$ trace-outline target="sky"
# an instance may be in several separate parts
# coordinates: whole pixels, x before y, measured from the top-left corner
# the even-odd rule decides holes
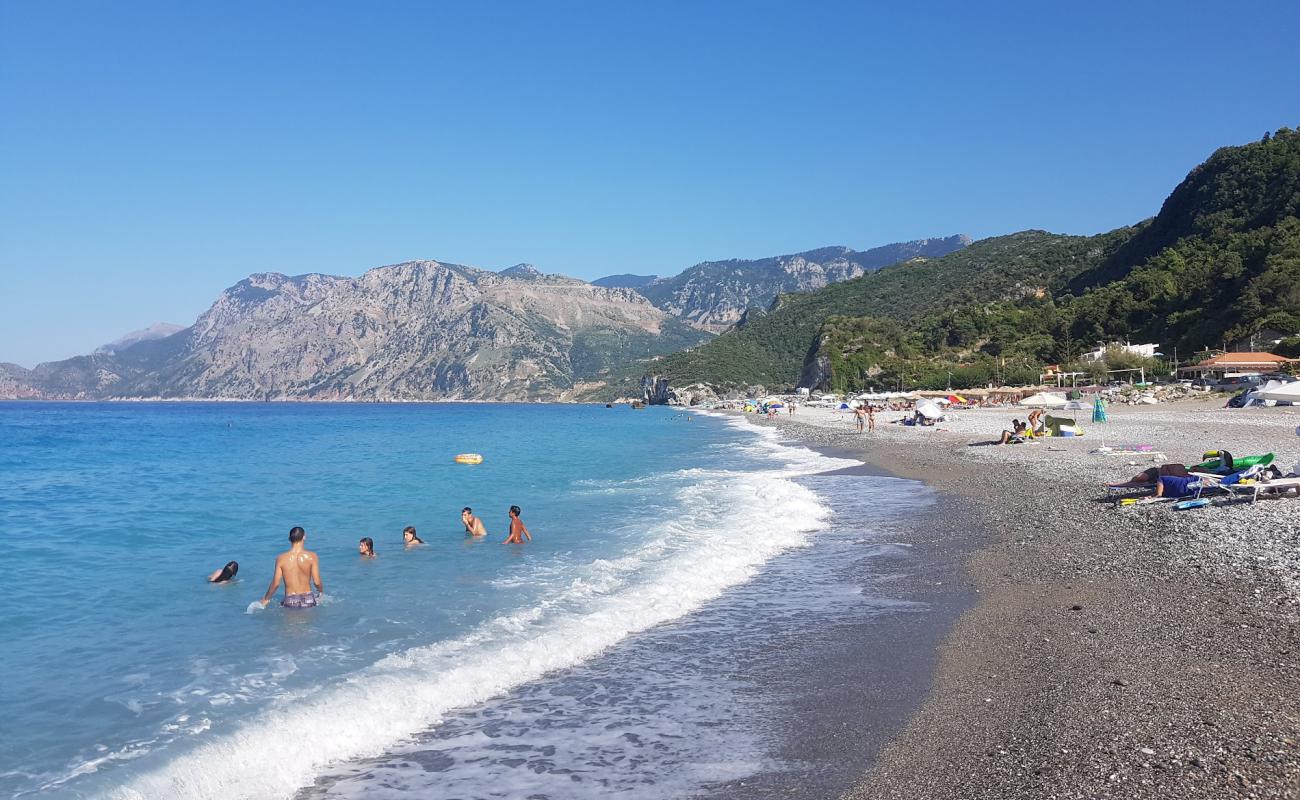
[[[978,238],[1032,228],[1089,235],[1150,217],[1187,172],[1221,146],[1246,143],[1282,126],[1300,127],[1299,3],[1061,3],[517,2],[38,2],[0,1],[0,360],[27,365],[76,355],[158,320],[189,324],[226,288],[253,272],[357,274],[376,266],[424,258],[497,269],[521,262],[588,280],[611,273],[671,274],[704,260],[763,257],[836,244],[862,249],[896,241],[964,232]]]

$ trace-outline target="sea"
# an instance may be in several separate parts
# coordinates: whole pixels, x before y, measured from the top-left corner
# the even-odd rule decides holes
[[[652,798],[704,797],[759,775],[803,767],[782,761],[781,689],[755,666],[805,633],[850,618],[924,610],[864,584],[855,565],[872,548],[890,548],[890,529],[934,500],[920,483],[862,473],[856,461],[810,449],[741,418],[676,409],[530,404],[103,403],[0,403],[0,620],[0,796],[55,798]],[[307,548],[318,552],[325,591],[319,608],[303,610],[258,605],[292,526],[305,527]],[[513,504],[534,537],[525,545],[503,544]],[[486,522],[487,538],[467,538],[459,516],[468,505]],[[236,580],[214,586],[206,576],[233,559],[240,565]],[[406,549],[401,531],[414,525],[425,545]],[[359,557],[359,538],[372,537],[378,558]],[[459,464],[455,454],[481,453],[482,464]]]

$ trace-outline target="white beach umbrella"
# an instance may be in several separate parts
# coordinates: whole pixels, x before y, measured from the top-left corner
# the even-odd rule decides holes
[[[931,400],[922,400],[917,403],[915,408],[916,412],[925,417],[931,419],[937,419],[943,415],[943,411],[938,404]]]
[[[1035,406],[1047,408],[1059,409],[1063,408],[1068,404],[1068,400],[1063,396],[1051,393],[1037,393],[1021,400],[1017,405],[1024,406]]]

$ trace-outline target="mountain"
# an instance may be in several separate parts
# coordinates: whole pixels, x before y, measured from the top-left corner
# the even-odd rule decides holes
[[[925,239],[882,246],[865,251],[855,251],[845,247],[827,247],[794,254],[754,260],[731,260],[700,263],[671,278],[660,278],[637,289],[658,307],[703,329],[719,332],[735,324],[749,307],[768,307],[778,294],[809,291],[866,274],[888,265],[912,259],[939,257],[964,248],[971,240],[964,234],[937,239]]]
[[[640,288],[660,279],[656,275],[638,275],[625,273],[603,277],[591,282],[595,285],[610,288]]]
[[[130,332],[107,344],[101,346],[94,351],[97,354],[113,354],[139,342],[163,338],[183,330],[185,326],[162,322],[158,322],[140,330]]]
[[[947,256],[918,263],[902,263],[810,293],[781,295],[767,312],[749,312],[732,330],[703,345],[668,357],[654,367],[676,385],[705,381],[720,385],[815,386],[848,389],[902,385],[914,388],[970,387],[993,381],[1031,382],[1044,363],[1068,363],[1099,341],[1127,338],[1160,343],[1165,352],[1189,353],[1267,330],[1300,335],[1300,133],[1284,128],[1258,142],[1218,150],[1175,188],[1154,218],[1098,236],[1067,236],[1033,230],[984,240]]]
[[[782,294],[767,311],[750,310],[734,329],[697,348],[667,357],[660,368],[674,386],[702,382],[726,385],[796,386],[803,372],[805,362],[814,352],[821,323],[832,316],[883,316],[903,323],[961,304],[1039,296],[1065,284],[1069,278],[1099,261],[1129,235],[1127,229],[1098,237],[1066,236],[1034,230],[982,240],[941,258],[920,262],[905,262],[810,293]]]
[[[260,399],[485,399],[508,400],[561,399],[619,364],[696,344],[709,336],[663,313],[631,289],[604,288],[521,265],[497,273],[433,261],[416,261],[373,269],[356,278],[311,274],[292,277],[276,273],[255,274],[226,290],[193,326],[165,338],[142,341],[111,354],[99,353],[38,366],[29,372],[0,374],[11,382],[9,397],[22,391],[21,384],[48,397],[186,397]]]

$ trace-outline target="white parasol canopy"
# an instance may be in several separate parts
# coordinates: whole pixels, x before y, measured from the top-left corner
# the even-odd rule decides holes
[[[1018,405],[1023,406],[1034,406],[1058,409],[1063,408],[1070,402],[1063,396],[1051,393],[1038,393],[1019,401]]]
[[[929,419],[937,419],[943,416],[943,412],[937,403],[930,400],[922,400],[916,403],[915,409],[917,413]]]

